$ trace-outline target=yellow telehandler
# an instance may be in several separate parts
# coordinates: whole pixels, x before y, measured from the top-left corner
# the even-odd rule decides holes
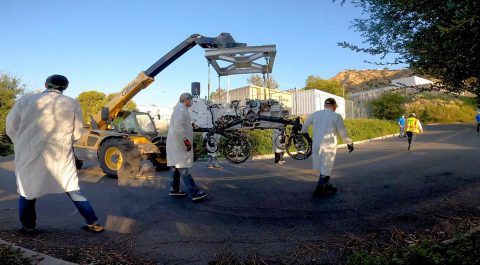
[[[77,168],[81,168],[84,160],[98,160],[101,168],[108,177],[116,178],[120,170],[132,164],[140,163],[140,158],[150,160],[158,169],[166,168],[165,137],[158,135],[152,117],[147,113],[121,110],[134,96],[153,82],[155,76],[194,46],[198,45],[205,49],[224,49],[247,46],[242,43],[237,43],[229,33],[222,33],[214,39],[197,34],[192,35],[161,58],[146,70],[139,73],[136,78],[124,87],[95,117],[91,117],[91,123],[85,125],[82,136],[74,145]]]

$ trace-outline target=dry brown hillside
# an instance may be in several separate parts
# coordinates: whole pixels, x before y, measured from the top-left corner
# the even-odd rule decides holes
[[[381,70],[346,70],[339,73],[330,79],[335,80],[345,85],[347,93],[353,93],[379,88],[384,87],[389,85],[391,80],[399,78],[411,76],[413,72],[407,69],[403,70],[392,70],[385,69]]]

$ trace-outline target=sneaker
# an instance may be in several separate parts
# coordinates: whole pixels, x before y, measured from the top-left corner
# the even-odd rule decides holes
[[[280,165],[282,165],[286,163],[286,161],[282,160],[277,163]]]
[[[186,192],[179,190],[181,191],[169,191],[169,195],[172,196],[178,196],[180,197],[187,196],[187,193]]]
[[[104,231],[104,229],[101,225],[97,224],[94,224],[90,225],[86,225],[82,228],[85,230],[92,233],[100,233]]]
[[[192,196],[192,201],[195,201],[200,200],[204,198],[209,194],[203,191],[199,191],[196,195]]]
[[[334,186],[327,184],[320,187],[317,187],[314,192],[314,196],[320,197],[324,196],[328,196],[333,195],[337,192],[337,188]]]
[[[210,169],[223,169],[223,167],[218,164],[209,164],[208,167]]]
[[[213,168],[218,169],[223,169],[223,168],[220,164],[216,163],[218,164],[214,164],[213,167]]]

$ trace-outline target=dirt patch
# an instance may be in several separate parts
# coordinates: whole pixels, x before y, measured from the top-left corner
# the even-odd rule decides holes
[[[85,233],[81,231],[77,233],[69,233],[57,231],[41,231],[35,236],[24,235],[16,231],[6,231],[0,232],[0,238],[19,246],[51,256],[56,258],[75,263],[82,264],[154,264],[154,263],[133,254],[132,253],[133,246],[129,243],[130,241],[128,237],[123,240],[119,239],[115,240],[116,243],[112,243],[111,236],[107,234],[96,234],[87,239],[77,234]],[[12,264],[8,263],[0,262],[0,264]],[[31,264],[29,263],[17,263],[20,264]]]

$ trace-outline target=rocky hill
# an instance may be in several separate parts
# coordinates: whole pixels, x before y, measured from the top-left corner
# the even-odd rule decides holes
[[[383,69],[379,70],[346,70],[339,73],[330,79],[335,80],[345,85],[347,93],[353,93],[379,88],[384,87],[390,85],[390,81],[394,79],[406,77],[410,76],[414,73],[412,71],[407,69],[401,70],[396,70]]]

